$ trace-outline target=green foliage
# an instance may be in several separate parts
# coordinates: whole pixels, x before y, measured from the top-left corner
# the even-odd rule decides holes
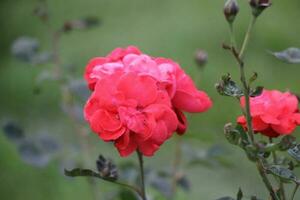
[[[216,88],[219,93],[220,94],[224,96],[238,97],[236,98],[238,98],[244,95],[242,89],[231,79],[231,75],[229,74],[222,76],[221,81],[215,85]]]

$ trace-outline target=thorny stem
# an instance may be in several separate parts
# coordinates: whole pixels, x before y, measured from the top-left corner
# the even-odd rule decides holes
[[[294,189],[290,200],[294,200],[296,193],[299,187],[299,183],[298,185],[297,183]]]
[[[244,92],[245,102],[245,110],[244,112],[246,116],[247,125],[248,131],[247,131],[251,141],[252,145],[255,145],[254,134],[252,123],[252,120],[250,106],[250,88],[247,82],[245,73],[244,64],[243,58],[247,47],[249,42],[250,37],[256,20],[256,17],[253,16],[250,23],[243,42],[242,47],[240,52],[238,53],[234,46],[229,47],[225,45],[223,45],[224,48],[230,50],[239,64],[240,72],[240,79],[242,83]],[[264,169],[262,161],[258,158],[256,162],[256,165],[260,175],[273,200],[280,200],[278,197],[271,184]],[[235,37],[232,34],[231,32],[231,37]]]
[[[142,152],[141,154],[138,150],[137,152],[138,159],[139,161],[140,171],[141,183],[141,187],[140,191],[141,191],[140,195],[142,199],[143,200],[147,200],[146,196],[145,187],[144,169],[144,164],[143,157]]]

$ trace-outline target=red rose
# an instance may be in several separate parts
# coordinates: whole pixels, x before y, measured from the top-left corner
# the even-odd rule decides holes
[[[255,132],[259,132],[269,137],[277,137],[281,135],[287,135],[292,133],[296,127],[296,126],[300,124],[300,114],[298,108],[298,101],[296,96],[288,92],[283,93],[279,91],[275,90],[267,91],[269,90],[264,90],[260,96],[250,98],[250,104],[253,127]],[[240,116],[237,120],[239,124],[246,128],[246,120],[244,116]],[[241,97],[241,106],[245,108],[245,99]]]
[[[179,65],[170,59],[160,58],[154,58],[144,54],[135,47],[131,46],[125,49],[117,48],[107,56],[92,59],[86,67],[85,78],[89,87],[93,92],[86,105],[84,111],[86,120],[88,121],[93,131],[97,133],[103,141],[113,141],[121,156],[126,156],[137,150],[148,156],[152,156],[164,141],[171,137],[176,130],[178,134],[182,134],[186,131],[187,125],[187,121],[183,111],[192,112],[204,112],[212,106],[211,100],[204,92],[197,90],[191,78],[181,69]]]
[[[191,112],[204,112],[209,109],[213,104],[207,94],[197,89],[192,80],[180,67],[178,64],[170,59],[160,58],[154,58],[142,53],[139,49],[133,46],[130,46],[125,49],[118,48],[111,52],[108,56],[95,58],[90,61],[86,67],[86,71],[84,76],[91,90],[94,90],[96,82],[112,74],[121,72],[126,73],[134,73],[137,75],[146,75],[150,76],[157,81],[157,84],[160,89],[167,91],[168,95],[171,100],[173,108],[174,108],[179,120],[178,133],[184,133],[187,126],[185,117],[182,111]]]

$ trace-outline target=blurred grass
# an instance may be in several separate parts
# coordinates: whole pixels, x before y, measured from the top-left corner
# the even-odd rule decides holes
[[[240,113],[238,105],[231,99],[219,96],[215,91],[214,84],[223,74],[230,72],[234,78],[238,79],[238,72],[235,62],[228,53],[221,49],[221,43],[228,40],[228,28],[223,18],[222,9],[223,1],[199,0],[182,1],[178,0],[147,0],[90,0],[86,1],[74,0],[52,0],[48,1],[52,26],[57,27],[61,26],[65,20],[74,19],[86,16],[98,16],[103,23],[100,27],[85,31],[75,31],[63,36],[60,48],[63,64],[73,63],[76,67],[79,78],[81,77],[86,63],[92,57],[106,54],[116,47],[131,45],[136,45],[149,55],[169,57],[180,63],[185,69],[214,100],[214,107],[205,114],[189,115],[190,128],[186,137],[199,141],[204,145],[224,142],[222,131],[223,126],[226,122],[233,121]],[[34,77],[42,70],[44,66],[33,66],[19,62],[10,56],[10,46],[14,39],[23,35],[38,37],[41,41],[42,49],[50,48],[49,37],[45,27],[32,13],[36,0],[22,0],[16,1],[2,0],[0,6],[1,29],[0,34],[0,119],[15,119],[23,125],[28,132],[33,132],[37,129],[46,129],[51,133],[58,135],[63,135],[64,140],[74,140],[73,131],[69,126],[71,122],[64,118],[59,106],[60,96],[57,83],[44,83],[41,87],[42,91],[40,95],[34,95]],[[277,61],[265,51],[272,50],[277,51],[292,46],[300,47],[300,27],[297,21],[300,16],[300,2],[296,0],[283,1],[273,0],[273,6],[262,15],[258,21],[247,53],[246,62],[248,74],[255,71],[259,73],[258,85],[263,85],[269,89],[289,90],[300,93],[299,65],[290,65]],[[90,199],[91,197],[85,181],[81,179],[72,181],[66,180],[59,171],[54,163],[45,169],[36,170],[22,162],[13,146],[0,134],[0,181],[0,190],[1,198],[14,200],[25,199],[35,200],[44,199]],[[200,167],[189,171],[189,176],[192,180],[194,186],[189,199],[212,199],[225,195],[234,195],[240,185],[249,194],[256,194],[263,197],[265,192],[253,165],[248,162],[240,151],[235,151],[233,147],[228,145],[230,152],[228,159],[235,164],[230,168],[210,168]],[[241,13],[237,20],[236,35],[240,43],[250,18],[250,11],[245,1],[239,1],[241,5]],[[167,165],[166,158],[172,155],[173,140],[169,140],[155,158],[147,159],[147,165],[155,167],[161,162]],[[194,52],[198,48],[205,49],[209,55],[209,61],[204,71],[198,70],[193,59]],[[102,142],[94,135],[89,138],[99,145],[95,151],[103,152],[117,159],[117,154],[109,145]]]

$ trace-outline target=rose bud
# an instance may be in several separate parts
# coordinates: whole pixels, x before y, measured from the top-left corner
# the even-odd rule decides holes
[[[208,54],[203,50],[198,49],[195,54],[195,61],[200,68],[204,67],[204,66],[207,62],[208,58]]]
[[[250,0],[249,3],[252,8],[252,12],[255,17],[258,17],[266,8],[270,7],[272,3],[271,4],[271,0]]]
[[[236,19],[235,18],[239,11],[239,7],[236,0],[227,0],[227,2],[226,2],[223,10],[226,20],[230,23],[234,23],[232,22]]]

